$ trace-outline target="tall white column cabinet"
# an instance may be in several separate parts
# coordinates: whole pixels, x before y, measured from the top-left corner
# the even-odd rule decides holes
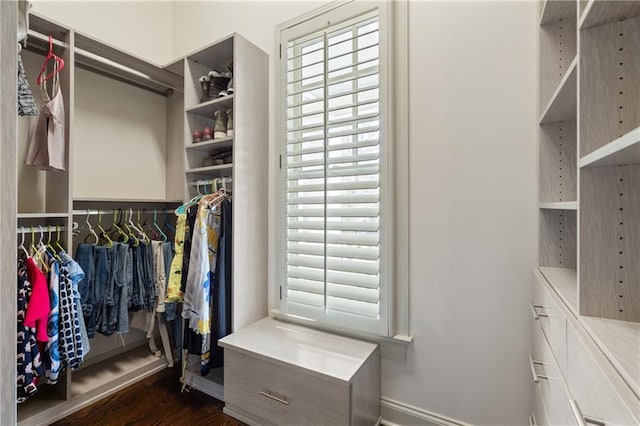
[[[65,103],[67,169],[63,172],[43,172],[24,165],[30,123],[28,118],[16,118],[16,80],[2,77],[0,86],[2,122],[0,137],[0,183],[2,187],[2,201],[0,209],[0,274],[3,290],[1,337],[4,343],[15,341],[17,226],[29,227],[43,225],[64,227],[61,243],[71,253],[81,239],[69,232],[74,222],[83,223],[86,218],[81,213],[88,209],[108,212],[118,208],[172,209],[192,197],[198,191],[193,182],[221,177],[233,178],[233,261],[232,328],[236,330],[267,315],[267,232],[268,56],[240,35],[234,34],[164,66],[154,64],[36,14],[31,14],[27,48],[22,51],[23,62],[35,96],[39,99],[36,77],[49,46],[48,35],[52,35],[55,53],[64,58],[65,67],[61,74],[61,88]],[[92,349],[85,364],[75,372],[66,371],[56,386],[43,385],[36,396],[17,406],[15,402],[15,345],[3,345],[0,361],[2,368],[1,416],[3,424],[48,424],[168,366],[167,359],[149,351],[144,333],[133,331],[124,338],[98,336],[91,341]],[[15,40],[17,13],[14,2],[0,2],[0,45],[2,76],[15,74],[17,61]],[[235,94],[201,103],[199,77],[211,70],[222,70],[233,60]],[[213,112],[220,109],[234,109],[235,132],[232,137],[193,144],[190,137],[194,129],[214,125]],[[222,146],[232,148],[233,163],[202,168],[202,160],[212,151]],[[224,398],[221,370],[202,379],[214,389],[212,395]],[[113,216],[105,216],[104,222],[110,224]]]
[[[540,109],[539,152],[539,266],[534,272],[534,289],[530,308],[534,322],[534,350],[529,360],[534,390],[534,410],[529,420],[531,424],[640,424],[640,221],[640,2],[599,0],[579,1],[547,0],[541,3],[539,42]]]

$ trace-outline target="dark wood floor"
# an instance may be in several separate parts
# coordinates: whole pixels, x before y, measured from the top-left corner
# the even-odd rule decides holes
[[[181,385],[179,381],[180,368],[176,367],[162,371],[156,374],[79,411],[55,423],[56,426],[69,425],[185,425],[193,426],[202,425],[216,425],[239,426],[244,424],[222,412],[223,403],[195,390],[188,392],[180,393]]]

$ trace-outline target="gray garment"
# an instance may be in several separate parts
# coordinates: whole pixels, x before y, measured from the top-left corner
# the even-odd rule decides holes
[[[38,112],[35,100],[31,88],[26,76],[20,53],[18,56],[18,107],[18,116],[37,116]]]
[[[30,2],[27,0],[18,0],[18,14],[17,37],[17,41],[20,42],[26,39],[28,31],[29,25],[29,13],[31,6]]]

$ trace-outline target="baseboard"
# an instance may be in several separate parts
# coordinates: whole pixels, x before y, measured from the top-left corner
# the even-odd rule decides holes
[[[470,426],[469,424],[418,408],[398,401],[382,397],[381,403],[382,424],[386,426]]]

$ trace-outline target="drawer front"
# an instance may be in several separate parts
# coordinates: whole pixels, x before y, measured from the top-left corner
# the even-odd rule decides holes
[[[562,372],[566,373],[566,316],[560,305],[562,302],[558,300],[544,278],[539,271],[535,271],[535,280],[532,305],[532,309],[537,313],[538,320],[548,340],[555,357]]]
[[[607,425],[635,425],[640,424],[640,419],[635,419],[623,401],[609,377],[617,373],[581,327],[575,320],[570,320],[568,330],[568,342],[567,351],[568,369],[567,380],[571,393],[582,416],[602,421]]]
[[[564,379],[553,356],[550,348],[540,326],[534,322],[534,353],[532,359],[533,363],[532,368],[532,374],[538,381],[538,385],[542,396],[543,404],[546,409],[548,420],[551,425],[576,425],[577,421],[573,415],[570,403],[570,399]]]
[[[541,387],[539,383],[534,383],[534,389],[533,393],[534,397],[533,412],[529,420],[529,426],[551,426],[548,418],[546,409],[544,405]]]
[[[225,402],[228,408],[255,420],[257,424],[290,425],[349,425],[350,390],[348,384],[342,385],[303,372],[249,356],[235,351],[225,350],[225,367],[224,371],[225,387]]]

